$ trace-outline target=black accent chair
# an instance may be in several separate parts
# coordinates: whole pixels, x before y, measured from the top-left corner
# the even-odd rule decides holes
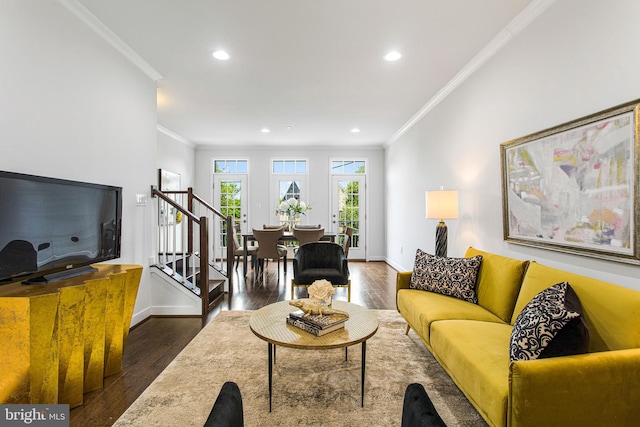
[[[225,382],[222,387],[210,413],[203,427],[244,427],[242,399],[240,390],[235,382]]]
[[[403,406],[401,427],[446,427],[446,425],[440,417],[422,385],[417,383],[413,383],[408,386],[405,392]]]
[[[291,282],[291,297],[294,298],[295,286],[309,287],[315,280],[326,279],[335,287],[347,287],[348,292],[348,296],[347,300],[350,301],[350,295],[351,291],[349,275],[348,262],[343,249],[339,244],[328,242],[311,242],[300,246],[297,251],[293,259],[293,266],[294,276]]]

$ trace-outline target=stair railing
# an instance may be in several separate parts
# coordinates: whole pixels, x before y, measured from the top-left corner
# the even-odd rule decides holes
[[[233,286],[231,270],[233,263],[233,247],[223,247],[225,233],[229,237],[233,231],[233,221],[231,217],[226,217],[199,197],[193,194],[192,187],[185,191],[166,191],[152,190],[152,196],[158,198],[158,218],[157,237],[158,259],[157,266],[200,297],[202,302],[202,318],[204,324],[209,312],[224,296],[224,291],[211,302],[209,296],[209,267],[214,268],[226,278],[228,285],[228,306],[231,310]],[[221,224],[215,236],[214,234],[216,227],[209,227],[209,223],[216,224]]]

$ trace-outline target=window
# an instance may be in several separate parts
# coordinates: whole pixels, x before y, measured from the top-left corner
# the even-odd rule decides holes
[[[275,174],[307,174],[307,160],[273,160],[272,165],[273,163],[272,172]]]
[[[248,160],[214,160],[214,173],[233,174],[244,174],[248,173]]]
[[[365,161],[347,160],[341,160],[337,161],[335,160],[331,162],[331,174],[365,174]]]

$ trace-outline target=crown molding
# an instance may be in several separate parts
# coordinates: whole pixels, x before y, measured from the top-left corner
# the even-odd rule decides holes
[[[163,76],[148,63],[92,13],[83,5],[77,0],[58,0],[58,2],[69,11],[123,55],[143,72],[154,81],[163,80]]]
[[[519,14],[513,19],[468,63],[444,86],[408,121],[382,145],[387,148],[394,143],[397,139],[414,126],[451,93],[507,44],[518,34],[553,4],[557,0],[536,0],[531,3]]]
[[[164,127],[159,124],[157,124],[157,131],[158,131],[164,134],[177,141],[182,143],[187,146],[191,148],[198,148],[197,144],[196,144],[189,140],[179,135]]]

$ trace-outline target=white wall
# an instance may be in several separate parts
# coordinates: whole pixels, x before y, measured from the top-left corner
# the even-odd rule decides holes
[[[157,137],[158,142],[157,157],[157,168],[180,174],[181,180],[181,189],[185,190],[190,187],[194,187],[195,175],[195,145],[189,144],[179,140],[172,136],[158,130]]]
[[[313,207],[305,219],[310,224],[318,223],[327,226],[329,222],[330,159],[341,157],[366,158],[368,162],[367,185],[368,189],[367,210],[368,214],[367,229],[367,260],[383,260],[385,255],[384,214],[384,151],[380,148],[341,148],[263,147],[248,147],[199,147],[196,152],[196,169],[195,190],[197,194],[212,202],[213,182],[211,172],[213,159],[248,159],[250,171],[249,185],[249,227],[261,228],[263,224],[273,223],[275,217],[270,207],[272,203],[270,188],[270,160],[274,158],[308,158],[308,189],[309,196],[307,200]]]
[[[55,1],[44,0],[2,2],[0,14],[0,50],[3,56],[0,71],[0,169],[4,170],[119,186],[123,187],[122,257],[115,262],[147,265],[150,252],[150,206],[136,208],[135,195],[139,193],[149,194],[150,185],[156,182],[156,87],[154,82]],[[135,309],[136,319],[144,318],[150,299],[148,274],[145,269]]]
[[[390,263],[400,269],[411,270],[417,247],[433,253],[436,221],[424,219],[424,192],[428,189],[459,189],[461,219],[447,221],[449,228],[449,256],[462,256],[468,245],[520,259],[533,259],[544,264],[616,283],[631,288],[640,289],[640,267],[510,244],[503,241],[499,144],[640,98],[640,25],[640,3],[636,0],[618,0],[610,2],[595,0],[564,0],[556,2],[432,111],[388,148],[386,155],[387,257]],[[395,195],[403,202],[397,203],[390,197]]]

